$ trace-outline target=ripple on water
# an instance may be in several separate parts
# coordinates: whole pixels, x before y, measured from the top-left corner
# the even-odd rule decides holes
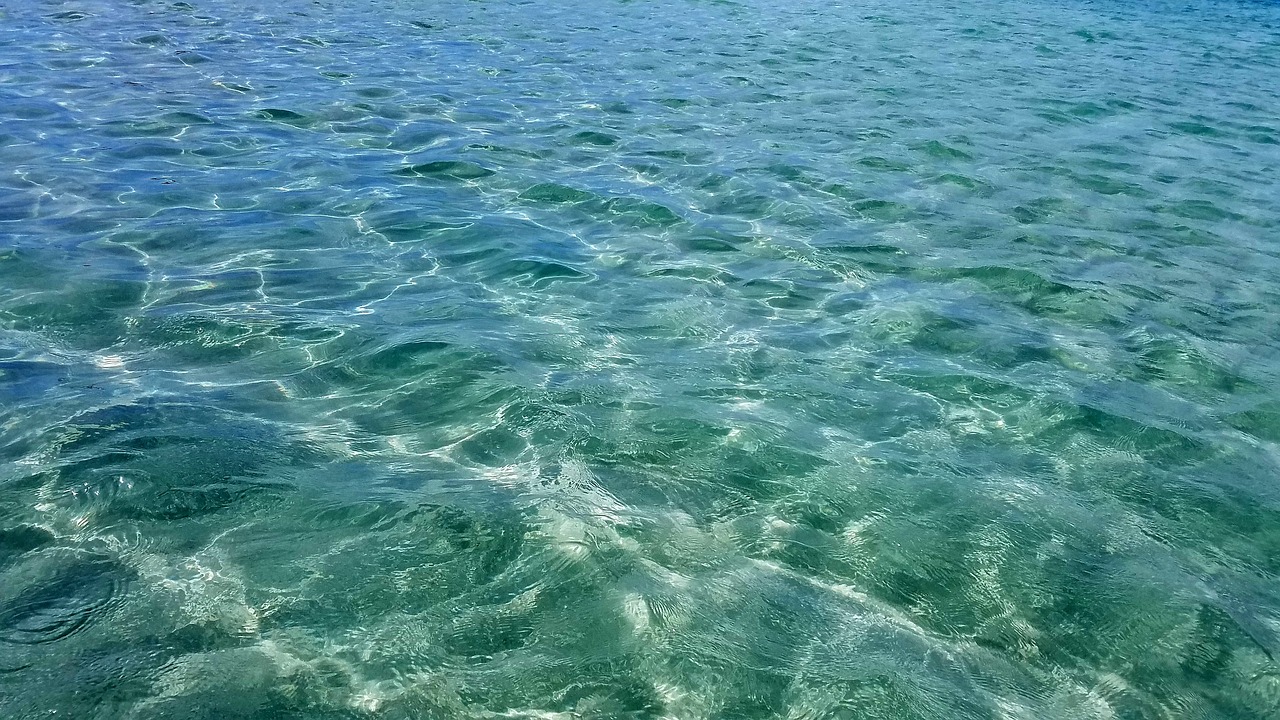
[[[312,448],[281,435],[279,431],[259,421],[248,421],[194,405],[161,402],[120,405],[80,414],[55,434],[50,469],[36,476],[44,481],[45,493],[55,503],[99,525],[125,520],[170,522],[204,516],[281,492],[288,486],[263,478],[270,467],[304,465],[314,456]]]
[[[110,616],[112,607],[118,604],[128,585],[130,572],[109,556],[87,554],[58,549],[29,555],[18,563],[3,570],[4,588],[0,593],[0,643],[15,645],[44,645],[63,640]]]

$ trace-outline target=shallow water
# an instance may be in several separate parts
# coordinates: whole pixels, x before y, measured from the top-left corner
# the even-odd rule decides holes
[[[7,718],[1280,718],[1280,205],[1280,6],[1262,2],[718,2],[690,0],[570,2],[0,0],[0,716]]]

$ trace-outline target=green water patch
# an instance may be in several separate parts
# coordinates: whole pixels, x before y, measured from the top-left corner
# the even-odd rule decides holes
[[[542,288],[557,282],[580,282],[592,278],[590,274],[561,263],[530,259],[523,259],[507,263],[500,267],[490,278],[499,279],[521,285],[527,285],[534,288]]]
[[[664,227],[671,226],[684,222],[678,214],[663,204],[634,197],[615,197],[553,183],[540,183],[520,193],[519,199],[535,205],[569,205],[590,216],[634,227]]]
[[[583,131],[574,134],[569,137],[570,142],[575,145],[586,146],[608,147],[617,144],[620,139],[616,136],[606,133],[595,131]]]
[[[85,348],[101,348],[110,346],[128,333],[124,315],[141,305],[146,289],[145,282],[114,280],[90,280],[70,283],[66,290],[55,297],[48,294],[35,294],[9,304],[0,312],[0,316],[8,319],[11,327],[21,330],[37,331],[60,337],[70,345]],[[79,302],[68,302],[67,297],[79,298]]]
[[[462,181],[482,179],[494,175],[494,171],[477,164],[463,161],[434,161],[407,166],[396,170],[392,173],[398,177]]]
[[[995,194],[996,188],[988,182],[961,174],[953,173],[944,173],[925,181],[933,185],[958,187],[971,192],[980,197],[989,197]]]
[[[1169,204],[1159,204],[1151,207],[1152,212],[1158,214],[1167,214],[1190,220],[1207,221],[1238,220],[1245,219],[1242,215],[1226,209],[1210,200],[1185,200]]]
[[[930,157],[942,160],[959,161],[964,161],[973,160],[973,155],[957,147],[945,144],[936,140],[930,140],[920,145],[916,150]]]
[[[918,269],[913,274],[920,279],[933,282],[975,283],[1004,301],[1015,304],[1038,316],[1055,317],[1077,323],[1090,324],[1113,322],[1123,309],[1105,295],[1094,290],[1052,280],[1031,270],[999,266],[985,266],[972,268],[938,268]]]
[[[884,222],[899,222],[910,219],[916,215],[915,209],[908,205],[894,201],[877,199],[864,199],[853,203],[852,208],[860,216],[867,219]]]
[[[264,120],[302,128],[310,127],[316,124],[316,119],[303,113],[281,108],[265,108],[255,112],[253,117]]]
[[[1226,416],[1225,421],[1235,428],[1264,440],[1272,442],[1280,442],[1280,405],[1268,402],[1258,404],[1248,409],[1238,411]]]
[[[856,162],[860,166],[876,170],[900,172],[908,172],[912,170],[912,166],[908,162],[898,161],[879,156],[867,156],[858,159]]]

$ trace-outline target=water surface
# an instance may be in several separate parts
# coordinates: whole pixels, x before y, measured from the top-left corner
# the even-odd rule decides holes
[[[858,2],[283,0],[0,0],[0,715],[6,718],[533,718],[1256,719],[1280,717],[1280,120],[1280,6],[1243,0]]]

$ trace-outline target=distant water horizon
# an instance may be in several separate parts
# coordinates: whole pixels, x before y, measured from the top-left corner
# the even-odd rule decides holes
[[[731,0],[429,2],[425,0],[0,0],[0,717],[16,720],[560,718],[942,720],[1275,720],[1280,703],[1280,4],[1239,0],[851,2]]]

